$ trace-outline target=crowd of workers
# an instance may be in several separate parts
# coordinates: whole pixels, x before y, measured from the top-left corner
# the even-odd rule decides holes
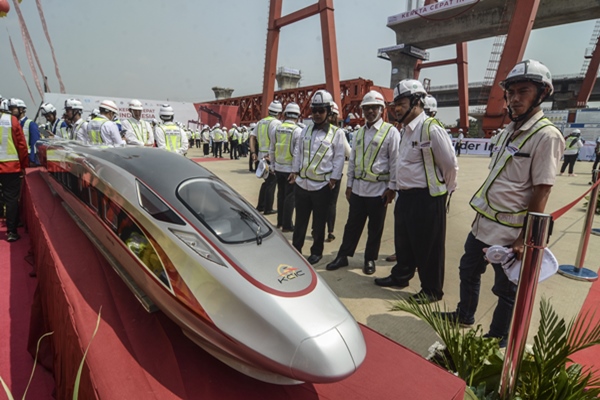
[[[337,125],[340,112],[330,93],[320,89],[313,94],[310,105],[312,123],[306,126],[300,123],[301,113],[297,103],[282,104],[274,100],[268,107],[269,115],[248,127],[234,125],[229,129],[218,124],[192,131],[175,122],[173,109],[166,104],[159,109],[160,122],[141,120],[142,104],[134,99],[129,104],[130,118],[119,121],[115,102],[104,100],[87,120],[82,120],[82,103],[71,98],[65,102],[63,118],[58,118],[56,107],[44,103],[40,109],[48,124],[41,129],[26,114],[27,106],[19,99],[2,101],[0,155],[0,182],[5,201],[9,242],[18,239],[16,209],[22,170],[35,160],[35,143],[42,135],[77,140],[90,144],[152,146],[185,155],[190,147],[202,148],[204,156],[222,157],[224,151],[233,159],[248,156],[249,168],[263,178],[256,209],[265,214],[277,214],[277,228],[292,233],[292,245],[302,254],[312,215],[310,230],[313,241],[307,261],[314,265],[322,259],[325,240],[332,241],[337,197],[342,185],[342,173],[347,159],[348,163],[344,196],[350,205],[341,243],[335,259],[324,268],[330,272],[348,266],[366,225],[367,238],[362,271],[368,275],[375,273],[388,205],[394,202],[394,230],[395,264],[389,276],[373,280],[377,286],[403,288],[418,273],[422,290],[411,298],[419,304],[442,300],[444,293],[446,215],[450,196],[457,186],[458,157],[463,134],[461,130],[455,148],[444,126],[436,119],[437,105],[418,80],[404,79],[393,90],[394,123],[383,121],[386,104],[381,93],[370,91],[363,97],[361,106],[365,120],[365,125],[344,130]],[[526,212],[543,212],[557,173],[557,166],[565,148],[565,140],[560,132],[543,114],[540,104],[554,92],[550,71],[535,59],[519,62],[502,82],[511,123],[493,136],[489,175],[469,203],[476,213],[460,262],[460,300],[455,311],[440,314],[445,318],[466,325],[473,325],[479,297],[480,279],[488,263],[483,254],[487,246],[501,245],[511,249],[519,260],[523,252],[523,225]],[[493,293],[499,298],[488,334],[502,343],[506,340],[515,299],[516,285],[508,280],[500,264],[493,264],[495,276]],[[567,140],[568,149],[578,147],[580,142],[576,136]],[[564,170],[570,161],[566,152]]]

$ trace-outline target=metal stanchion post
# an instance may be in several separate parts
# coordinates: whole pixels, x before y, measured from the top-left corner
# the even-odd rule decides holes
[[[597,204],[599,186],[595,186],[590,195],[585,221],[581,236],[577,255],[575,265],[559,265],[558,273],[569,278],[585,281],[596,281],[598,278],[598,274],[591,270],[582,267],[588,247],[589,238]],[[598,170],[594,170],[592,181],[595,183],[598,177]]]
[[[524,238],[525,250],[523,257],[514,310],[511,323],[500,383],[500,397],[505,400],[513,398],[517,382],[517,378],[527,338],[539,277],[545,247],[548,240],[552,218],[549,214],[529,213],[526,221]]]

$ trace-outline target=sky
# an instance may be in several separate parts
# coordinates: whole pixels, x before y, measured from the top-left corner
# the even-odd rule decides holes
[[[269,0],[221,0],[217,1],[153,0],[105,0],[101,2],[89,0],[41,0],[60,71],[67,93],[102,96],[194,102],[214,100],[213,85],[234,88],[233,96],[256,94],[262,91],[269,5]],[[340,80],[366,78],[381,86],[390,86],[391,62],[377,58],[377,49],[396,45],[394,31],[386,26],[387,17],[406,11],[408,0],[334,0]],[[546,64],[554,75],[579,74],[595,23],[594,20],[533,31],[524,58],[535,58]],[[0,35],[0,95],[21,98],[35,111],[41,99],[35,87],[27,60],[13,1],[9,1],[11,10],[6,18],[0,18],[0,25],[8,34]],[[301,86],[325,83],[319,16],[312,17],[281,29],[278,66],[299,69],[302,73]],[[59,91],[49,46],[45,38],[34,0],[23,0],[20,6],[52,91]],[[492,38],[468,43],[469,82],[482,81],[493,43]],[[432,86],[457,83],[455,65],[424,69],[420,78],[430,78]],[[12,38],[23,72],[29,83],[36,102],[34,106],[12,58],[8,35]],[[317,0],[283,0],[283,16],[313,3]],[[455,46],[429,49],[431,61],[455,57]],[[454,108],[439,110],[442,123],[454,122],[459,112]]]

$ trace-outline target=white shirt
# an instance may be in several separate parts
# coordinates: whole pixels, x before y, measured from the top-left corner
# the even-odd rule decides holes
[[[141,120],[137,120],[133,118],[129,118],[122,121],[122,128],[125,132],[125,140],[128,145],[143,146],[154,146],[154,134],[152,129],[150,125],[147,121]],[[147,140],[145,143],[138,137],[142,137],[147,136]]]
[[[390,188],[396,190],[403,190],[428,187],[422,153],[420,145],[421,141],[421,130],[427,115],[423,112],[414,119],[404,128],[399,147],[399,154],[397,164],[395,186],[390,181]],[[430,129],[431,150],[433,151],[436,169],[439,177],[442,177],[446,185],[448,192],[454,191],[457,183],[456,181],[458,166],[453,146],[447,134],[443,128],[437,125],[431,124]]]
[[[396,164],[400,138],[400,134],[396,128],[392,127],[385,138],[373,163],[372,169],[374,173],[383,173],[389,171],[390,175],[389,183],[385,181],[373,182],[360,179],[354,181],[355,171],[355,167],[356,149],[357,143],[353,143],[348,165],[347,174],[348,174],[347,187],[352,189],[353,193],[359,196],[366,197],[374,197],[381,196],[388,187],[391,182],[395,182]],[[364,142],[357,144],[366,149],[371,143],[375,135],[384,123],[381,118],[370,127],[365,124]],[[353,142],[356,142],[356,134]]]
[[[270,161],[274,166],[274,170],[277,172],[285,172],[289,173],[292,172],[292,165],[281,165],[276,162],[275,153],[276,138],[274,133],[273,140],[270,141],[269,156]],[[291,145],[292,157],[294,150],[298,146],[298,141],[301,137],[302,129],[297,125],[292,134],[292,141]],[[287,120],[284,122],[296,123],[292,120]]]
[[[331,173],[331,179],[340,180],[342,175],[345,159],[345,151],[343,141],[344,132],[341,129],[334,127],[336,130],[331,144],[328,150],[325,154],[318,168],[318,172]],[[309,191],[316,191],[321,189],[329,183],[328,181],[314,181],[300,177],[299,172],[302,167],[304,155],[304,137],[309,128],[313,127],[312,125],[304,128],[301,133],[297,146],[294,149],[292,171],[297,174],[295,183],[300,187]],[[320,129],[313,129],[310,144],[310,152],[311,156],[316,153],[328,132]],[[329,124],[326,128],[329,129]]]

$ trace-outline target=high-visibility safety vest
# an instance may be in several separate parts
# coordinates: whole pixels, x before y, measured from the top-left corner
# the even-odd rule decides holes
[[[87,132],[89,139],[92,144],[102,144],[103,140],[101,136],[101,128],[104,124],[104,123],[108,122],[108,119],[100,117],[95,117],[88,123]]]
[[[372,169],[375,161],[383,143],[385,140],[390,130],[393,126],[389,123],[383,122],[379,129],[375,134],[369,144],[365,143],[365,126],[361,127],[358,132],[356,138],[354,171],[354,179],[363,180],[371,182],[386,181],[390,181],[390,175],[389,171],[378,173],[374,173]]]
[[[128,120],[131,125],[135,135],[138,140],[145,144],[148,140],[148,130],[146,129],[146,125],[143,121],[139,121],[133,118],[129,118]]]
[[[15,144],[13,140],[12,131],[12,119],[10,114],[4,113],[0,113],[0,162],[6,162],[19,161],[17,150]]]
[[[213,131],[213,140],[216,142],[222,142],[224,139],[224,134],[222,130],[218,128]]]
[[[63,138],[64,139],[70,139],[69,133],[68,130],[68,124],[64,124],[66,126],[63,126],[63,123],[66,121],[62,120],[61,121],[59,127],[58,125],[58,130],[57,135]]]
[[[489,175],[486,180],[473,197],[470,202],[471,207],[477,212],[483,216],[502,225],[518,228],[522,227],[528,210],[508,211],[495,209],[490,203],[488,199],[488,192],[493,183],[504,169],[515,153],[519,152],[528,140],[540,130],[548,126],[555,126],[549,119],[542,117],[526,133],[518,135],[508,146],[509,133],[505,131],[499,141],[502,152],[497,155]]]
[[[267,116],[259,121],[256,126],[257,132],[257,138],[258,142],[259,152],[265,153],[269,153],[270,144],[269,129],[268,129],[272,121],[276,120],[276,118],[272,116]]]
[[[570,150],[577,150],[579,149],[577,145],[579,141],[579,139],[578,137],[574,137],[572,138],[571,138],[567,141],[565,151]]]
[[[160,129],[164,132],[165,137],[166,149],[171,152],[177,152],[182,146],[182,141],[180,128],[176,124],[172,122],[168,122],[160,125]]]
[[[305,133],[303,140],[303,154],[302,167],[299,174],[301,178],[321,182],[330,180],[331,173],[317,173],[317,169],[319,166],[327,151],[331,148],[331,144],[335,134],[337,127],[330,124],[329,130],[316,152],[311,156],[311,146],[312,132],[314,125],[310,126]],[[324,145],[323,143],[329,143],[329,146]]]
[[[428,117],[423,123],[421,131],[419,148],[420,146],[428,188],[431,196],[436,197],[444,195],[448,192],[444,180],[438,176],[433,153],[431,146],[430,129],[433,124],[443,128],[443,126],[436,118]],[[403,139],[403,135],[400,140],[400,143]]]
[[[277,127],[275,134],[276,143],[275,144],[275,162],[280,165],[292,165],[293,157],[293,133],[298,127],[295,123],[286,121]]]

